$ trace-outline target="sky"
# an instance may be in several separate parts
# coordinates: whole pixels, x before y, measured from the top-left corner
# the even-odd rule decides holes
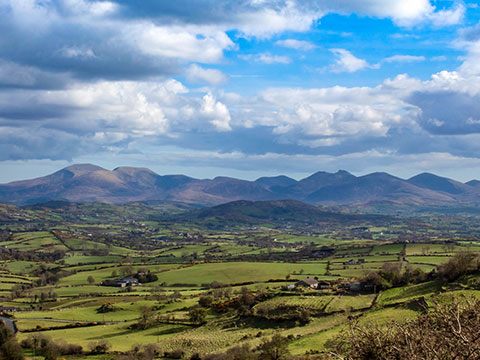
[[[381,170],[406,179],[420,172],[431,172],[463,181],[480,178],[480,4],[477,0],[451,1],[406,0],[90,0],[0,0],[0,183],[46,175],[74,163],[92,163],[110,169],[120,166],[147,167],[160,174],[184,174],[199,178],[211,178],[222,175],[247,179],[284,174],[298,179],[318,171],[348,170],[357,176]]]

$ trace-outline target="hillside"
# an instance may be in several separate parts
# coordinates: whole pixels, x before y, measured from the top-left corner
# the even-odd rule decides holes
[[[351,224],[357,221],[377,221],[381,220],[386,221],[388,217],[369,215],[356,215],[327,211],[312,205],[306,204],[296,200],[251,201],[240,200],[208,208],[201,209],[180,215],[177,219],[190,222],[215,222],[221,224],[247,225],[252,224],[275,224],[280,226],[289,224],[306,225],[324,223],[347,223]]]

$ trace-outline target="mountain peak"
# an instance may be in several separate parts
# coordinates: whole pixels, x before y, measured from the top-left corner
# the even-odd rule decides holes
[[[83,163],[85,164],[74,164],[67,167],[57,172],[67,171],[71,171],[74,175],[79,176],[79,175],[95,171],[101,170],[105,170],[105,169],[99,166],[93,164],[87,163]]]
[[[434,174],[428,172],[424,172],[419,174],[418,174],[408,179],[408,181],[415,179],[428,178],[439,178],[441,177]]]
[[[139,167],[133,167],[121,166],[123,167],[118,167],[113,170],[113,172],[118,173],[120,173],[130,175],[135,175],[135,174],[147,172],[148,173],[157,175],[155,172],[147,168]]]
[[[480,187],[480,181],[475,179],[471,180],[465,183],[467,185],[474,187]]]
[[[470,191],[468,183],[467,185],[448,178],[443,177],[429,173],[425,172],[414,176],[407,180],[410,183],[420,187],[436,191],[440,191],[445,193],[454,194],[466,193]]]
[[[349,172],[345,170],[341,169],[339,170],[334,174],[343,175],[350,175],[354,176]]]
[[[291,186],[297,183],[297,181],[296,180],[289,177],[282,175],[278,175],[280,176],[268,177],[261,177],[256,180],[255,179],[255,183],[259,184],[269,189],[271,189],[277,187],[284,187]]]

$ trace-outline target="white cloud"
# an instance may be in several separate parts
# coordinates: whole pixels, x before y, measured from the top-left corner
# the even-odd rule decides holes
[[[330,67],[331,71],[339,73],[342,72],[355,72],[369,67],[369,64],[364,60],[356,57],[350,52],[344,49],[330,49],[331,52],[336,56],[336,60],[334,64]]]
[[[251,6],[249,10],[243,11],[239,8],[237,18],[230,19],[230,23],[247,36],[255,36],[263,38],[267,38],[273,35],[287,31],[307,31],[313,23],[329,13],[348,14],[356,13],[361,15],[392,19],[397,25],[409,27],[422,23],[432,23],[435,27],[448,26],[460,23],[463,19],[466,7],[460,2],[450,9],[438,10],[431,4],[430,0],[364,0],[360,1],[342,0],[317,2],[313,1],[289,0],[263,0],[248,2]]]
[[[393,55],[395,56],[388,57],[383,60],[385,62],[390,63],[394,62],[403,63],[417,62],[424,61],[427,59],[423,56],[422,56],[402,55]]]
[[[251,54],[245,55],[239,55],[239,58],[247,61],[252,60],[256,62],[258,62],[268,64],[276,64],[274,63],[283,64],[288,64],[292,61],[291,60],[288,56],[274,55],[270,53],[262,53],[258,54],[254,54],[256,55]]]
[[[438,10],[433,6],[429,0],[366,0],[362,1],[338,0],[327,5],[331,12],[348,13],[346,14],[355,13],[368,16],[373,16],[392,19],[397,25],[409,27],[422,23],[431,23],[437,27],[448,26],[460,23],[463,19],[465,11],[465,7],[461,2],[457,2],[452,8],[445,10]]]
[[[283,40],[279,40],[275,42],[276,45],[288,48],[299,50],[308,51],[317,48],[317,46],[311,42],[307,41],[291,39],[287,39]]]
[[[268,64],[278,63],[283,64],[287,64],[291,62],[291,60],[289,57],[285,56],[274,55],[267,53],[263,53],[258,55],[258,57],[256,57],[256,61],[261,62]]]
[[[88,48],[71,47],[61,48],[60,52],[62,55],[68,58],[91,58],[95,57],[95,55],[92,49]]]
[[[212,85],[219,85],[225,83],[227,80],[227,76],[220,71],[215,69],[205,69],[193,63],[187,70],[186,75],[188,82],[193,83],[208,83]]]
[[[120,7],[109,2],[93,2],[82,0],[68,0],[58,3],[48,2],[0,0],[13,10],[7,20],[27,39],[43,44],[56,44],[50,39],[60,37],[56,58],[43,59],[36,65],[49,64],[44,70],[2,61],[0,65],[0,83],[9,86],[27,88],[58,81],[65,90],[1,92],[0,105],[3,111],[1,122],[12,131],[24,131],[13,118],[22,118],[28,110],[40,120],[30,121],[35,127],[27,131],[45,134],[49,129],[91,139],[96,143],[109,144],[150,136],[175,136],[193,130],[212,131],[231,131],[238,127],[272,126],[275,135],[284,140],[314,148],[334,146],[348,140],[366,137],[385,138],[390,131],[404,127],[418,131],[420,126],[417,121],[426,108],[407,101],[414,92],[422,93],[451,92],[465,100],[465,107],[471,107],[478,94],[480,67],[480,41],[469,41],[462,46],[468,52],[464,62],[457,72],[440,72],[425,82],[405,76],[386,81],[378,87],[351,88],[337,87],[322,89],[271,89],[252,99],[230,94],[186,94],[189,90],[179,82],[160,77],[171,74],[185,74],[188,82],[218,85],[226,81],[226,76],[218,70],[205,68],[197,64],[222,62],[225,49],[235,49],[235,45],[225,31],[236,28],[241,36],[267,38],[286,31],[307,31],[314,21],[329,13],[353,13],[391,19],[398,25],[407,26],[428,22],[436,26],[448,26],[462,21],[466,7],[460,3],[446,10],[438,10],[427,0],[345,0],[317,2],[286,0],[263,0],[230,3],[237,11],[233,13],[214,13],[211,19],[191,21],[184,17],[172,15],[172,20],[143,17],[116,16]],[[151,63],[177,64],[186,68],[175,73],[170,70],[149,72],[146,81],[92,81],[98,74],[83,78],[92,83],[72,81],[66,90],[63,81],[54,77],[67,71],[75,71],[79,62],[105,60],[105,69],[123,62],[129,56],[142,59],[135,68]],[[331,67],[331,71],[352,73],[364,69],[378,67],[344,49],[331,49],[337,61]],[[243,58],[267,64],[287,64],[293,61],[287,56],[264,53]],[[316,45],[306,41],[287,39],[274,42],[279,46],[301,50],[313,50]],[[394,55],[381,62],[408,62],[425,60],[424,56]],[[73,62],[47,74],[60,57]],[[449,122],[432,117],[426,121],[444,128]],[[465,125],[478,126],[477,118],[470,114],[465,120]],[[123,69],[120,78],[128,80],[131,67]],[[39,45],[31,54],[43,54]],[[69,37],[66,29],[75,30],[75,36]],[[118,59],[112,49],[121,49]],[[87,71],[96,68],[89,64]]]
[[[238,29],[247,36],[256,36],[262,38],[268,38],[275,34],[287,31],[295,31],[300,32],[308,30],[315,19],[319,19],[327,13],[316,6],[309,7],[292,0],[281,1],[271,0],[257,2],[252,1],[253,9],[238,13],[236,19],[230,19],[229,23],[234,25]]]
[[[339,86],[315,89],[287,88],[270,88],[255,98],[236,99],[234,106],[236,110],[233,117],[235,125],[249,128],[262,127],[272,127],[274,136],[283,141],[313,148],[320,147],[333,147],[350,141],[361,142],[365,139],[367,146],[375,146],[371,139],[386,138],[397,132],[410,134],[403,140],[394,136],[395,142],[411,141],[417,142],[426,134],[442,133],[453,138],[437,143],[431,139],[420,145],[430,148],[454,151],[457,141],[453,139],[458,134],[466,134],[480,132],[478,116],[480,93],[480,76],[476,77],[466,73],[443,71],[433,75],[428,81],[423,81],[403,75],[388,80],[376,87],[358,87],[350,88]],[[461,145],[472,151],[474,142]],[[456,112],[458,116],[451,116],[451,112]],[[458,103],[454,108],[452,103]]]
[[[190,91],[178,81],[172,79],[157,83],[151,82],[101,81],[93,84],[79,84],[65,90],[45,91],[18,90],[0,94],[0,107],[4,110],[0,122],[15,133],[18,115],[26,109],[39,118],[33,121],[27,134],[33,131],[39,133],[38,128],[44,132],[50,129],[68,134],[91,139],[95,144],[110,143],[149,136],[175,136],[179,133],[193,130],[210,131],[229,131],[231,118],[227,106],[216,99],[214,95],[209,93],[202,97],[186,95]],[[40,116],[45,109],[55,109],[46,115]],[[7,108],[15,116],[9,119]]]
[[[461,66],[460,69],[461,72],[476,75],[480,74],[480,63],[478,60],[480,57],[480,41],[479,44],[474,45],[470,48],[469,53],[467,57]]]
[[[231,129],[230,123],[231,117],[228,108],[222,103],[216,100],[214,96],[210,92],[203,97],[203,103],[201,108],[200,113],[207,118],[212,125],[219,131],[230,131]]]
[[[455,8],[447,10],[441,10],[431,13],[428,17],[434,26],[441,27],[449,26],[458,24],[462,22],[464,18],[466,9],[464,5],[461,2],[457,3]]]
[[[391,38],[396,39],[420,39],[420,37],[418,34],[406,33],[397,33],[390,35]]]
[[[259,98],[253,99],[246,99],[244,104],[237,103],[235,107],[242,110],[236,112],[235,119],[242,118],[249,119],[249,127],[265,126],[272,127],[275,134],[280,137],[287,137],[292,142],[310,147],[327,146],[332,146],[348,139],[367,137],[384,137],[392,126],[415,126],[416,109],[402,100],[402,89],[394,88],[391,84],[374,88],[348,88],[337,86],[331,88],[317,89],[282,88],[272,88],[263,92]],[[404,78],[402,87],[407,87],[407,82]]]
[[[158,26],[148,22],[127,26],[122,32],[123,40],[147,54],[169,58],[206,63],[215,63],[223,60],[223,50],[234,47],[234,45],[230,38],[222,31],[214,28],[200,28],[193,26]],[[197,35],[202,33],[202,37]]]

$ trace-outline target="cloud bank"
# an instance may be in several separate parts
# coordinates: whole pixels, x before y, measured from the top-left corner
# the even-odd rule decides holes
[[[477,159],[480,127],[480,64],[480,26],[474,25],[459,31],[452,45],[464,55],[456,67],[433,72],[428,80],[402,73],[383,79],[376,85],[319,85],[314,87],[278,84],[288,78],[278,69],[267,86],[259,89],[253,79],[248,90],[234,88],[234,63],[271,68],[303,67],[301,61],[328,58],[324,72],[355,76],[387,66],[422,63],[433,57],[406,51],[380,56],[373,61],[348,43],[333,47],[323,44],[321,36],[308,38],[304,35],[319,29],[326,16],[355,16],[364,21],[388,21],[391,26],[415,34],[425,27],[435,30],[461,25],[468,9],[461,1],[445,8],[426,0],[352,1],[242,0],[238,1],[190,0],[169,1],[85,0],[0,0],[0,139],[0,161],[45,159],[72,161],[90,156],[137,158],[146,161],[160,151],[178,165],[205,154],[201,163],[240,169],[255,168],[271,161],[270,169],[298,160],[298,165],[287,165],[297,172],[311,163],[330,165],[336,158],[357,167],[374,159],[376,165],[387,164],[389,158],[401,164],[424,153],[425,158],[441,163],[438,153],[449,159]],[[251,79],[262,76],[252,70]]]

